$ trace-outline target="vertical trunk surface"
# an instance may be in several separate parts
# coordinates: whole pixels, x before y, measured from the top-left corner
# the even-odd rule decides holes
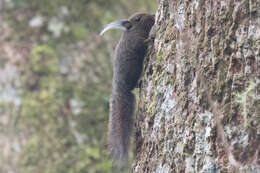
[[[203,173],[230,172],[260,172],[260,86],[260,19],[259,15],[260,5],[260,0],[192,0],[188,1],[172,0],[161,0],[157,11],[154,31],[156,35],[154,46],[150,51],[146,59],[140,94],[139,104],[136,119],[136,154],[132,172],[139,173],[167,173],[182,172],[188,173],[199,172]]]

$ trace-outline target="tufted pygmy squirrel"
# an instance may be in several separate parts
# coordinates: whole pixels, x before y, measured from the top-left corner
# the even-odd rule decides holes
[[[143,64],[143,60],[148,46],[149,38],[149,33],[151,29],[154,24],[155,20],[153,15],[142,13],[136,13],[128,19],[124,19],[110,23],[103,30],[100,35],[101,35],[108,30],[113,28],[120,29],[124,30],[124,31],[118,44],[115,51],[115,56],[113,62],[113,73],[112,94],[110,102],[110,116],[109,120],[108,141],[108,146],[111,154],[114,160],[119,164],[127,160],[128,153],[128,149],[130,141],[131,132],[133,127],[133,122],[135,107],[135,97],[132,91],[137,85],[140,76],[142,72]]]

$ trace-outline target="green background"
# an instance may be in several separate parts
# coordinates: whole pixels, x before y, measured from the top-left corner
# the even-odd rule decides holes
[[[109,99],[111,91],[112,67],[112,61],[113,51],[122,31],[109,31],[103,37],[99,37],[99,33],[105,25],[114,20],[128,17],[136,12],[144,12],[155,13],[157,2],[149,0],[72,0],[2,0],[1,18],[0,22],[4,33],[0,43],[0,68],[9,68],[8,64],[15,68],[16,77],[10,84],[16,93],[12,99],[1,98],[0,106],[1,110],[1,116],[8,116],[8,124],[0,124],[0,133],[8,138],[18,139],[20,147],[19,151],[0,156],[0,172],[12,171],[18,173],[112,173],[112,163],[107,153],[106,146],[107,125],[109,112]],[[8,94],[7,81],[3,81],[4,85],[0,83],[0,92]],[[11,139],[7,145],[11,146],[15,144]],[[9,55],[8,51],[15,53]],[[9,72],[3,75],[10,75]]]

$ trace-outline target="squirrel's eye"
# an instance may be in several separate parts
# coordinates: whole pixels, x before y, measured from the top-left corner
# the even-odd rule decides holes
[[[135,19],[136,22],[139,22],[141,20],[141,16],[137,16]]]

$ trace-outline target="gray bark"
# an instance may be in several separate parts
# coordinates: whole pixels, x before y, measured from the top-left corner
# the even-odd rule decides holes
[[[146,59],[140,92],[140,96],[136,118],[136,152],[133,167],[133,172],[138,173],[177,173],[181,172],[190,173],[199,172],[203,173],[228,172],[260,172],[260,72],[260,0],[227,1],[223,0],[199,0],[181,1],[161,0],[156,15],[156,23],[154,29],[156,35],[154,46],[150,50]]]

